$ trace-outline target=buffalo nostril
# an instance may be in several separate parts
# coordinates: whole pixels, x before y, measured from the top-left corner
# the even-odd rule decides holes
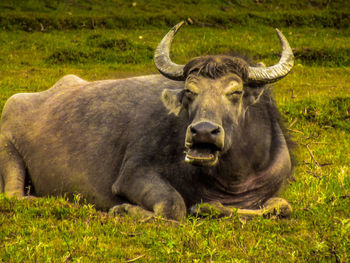
[[[221,131],[220,127],[217,128],[211,131],[211,134],[214,135],[218,135]]]
[[[193,127],[191,127],[190,130],[193,135],[195,135],[197,132],[197,130]]]

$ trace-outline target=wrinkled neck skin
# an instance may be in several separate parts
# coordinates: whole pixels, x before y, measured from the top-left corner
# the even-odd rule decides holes
[[[258,102],[247,106],[248,103],[243,100],[253,100],[249,95],[241,101],[239,117],[233,120],[223,120],[223,126],[225,130],[225,149],[220,155],[217,165],[210,167],[198,167],[199,174],[198,178],[202,183],[203,188],[201,190],[202,201],[206,201],[217,200],[224,204],[233,205],[239,208],[258,208],[268,199],[276,194],[280,188],[283,182],[292,172],[292,167],[288,147],[282,131],[276,118],[269,113],[269,107]]]
[[[218,185],[222,190],[237,195],[243,194],[252,191],[258,191],[262,188],[269,187],[276,189],[275,192],[279,188],[282,182],[291,172],[291,161],[285,138],[277,121],[271,121],[271,129],[269,132],[265,127],[260,130],[260,134],[265,134],[263,139],[258,136],[241,144],[239,142],[226,153],[221,156],[216,172],[220,172],[222,176],[214,178]],[[247,130],[245,134],[240,135],[246,137],[253,136]]]

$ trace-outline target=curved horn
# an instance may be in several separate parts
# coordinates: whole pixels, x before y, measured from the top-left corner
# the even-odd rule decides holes
[[[156,49],[154,56],[154,61],[155,65],[161,74],[162,74],[166,77],[175,80],[184,80],[183,71],[184,65],[179,65],[172,62],[169,54],[172,41],[175,35],[180,28],[184,23],[184,20],[173,27],[165,36],[159,44]]]
[[[283,34],[277,29],[276,30],[277,34],[280,40],[282,48],[281,57],[278,64],[266,68],[264,67],[249,67],[248,74],[249,82],[262,84],[265,83],[269,83],[274,82],[286,76],[291,70],[294,64],[294,56],[291,48],[287,40]]]

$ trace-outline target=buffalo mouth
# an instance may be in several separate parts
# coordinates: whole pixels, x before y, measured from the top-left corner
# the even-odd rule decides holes
[[[185,158],[185,162],[195,165],[200,166],[213,166],[217,164],[220,150],[222,150],[220,148],[213,144],[203,143],[197,143],[186,149],[185,154],[186,154]]]

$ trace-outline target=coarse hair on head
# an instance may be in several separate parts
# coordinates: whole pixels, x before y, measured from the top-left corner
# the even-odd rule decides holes
[[[195,74],[209,78],[216,79],[221,77],[229,73],[233,73],[238,75],[245,83],[248,79],[248,69],[249,65],[246,61],[241,58],[237,57],[233,57],[225,55],[217,55],[213,56],[207,55],[209,56],[204,56],[195,58],[190,61],[185,65],[184,70],[184,75],[186,78],[191,74]]]

